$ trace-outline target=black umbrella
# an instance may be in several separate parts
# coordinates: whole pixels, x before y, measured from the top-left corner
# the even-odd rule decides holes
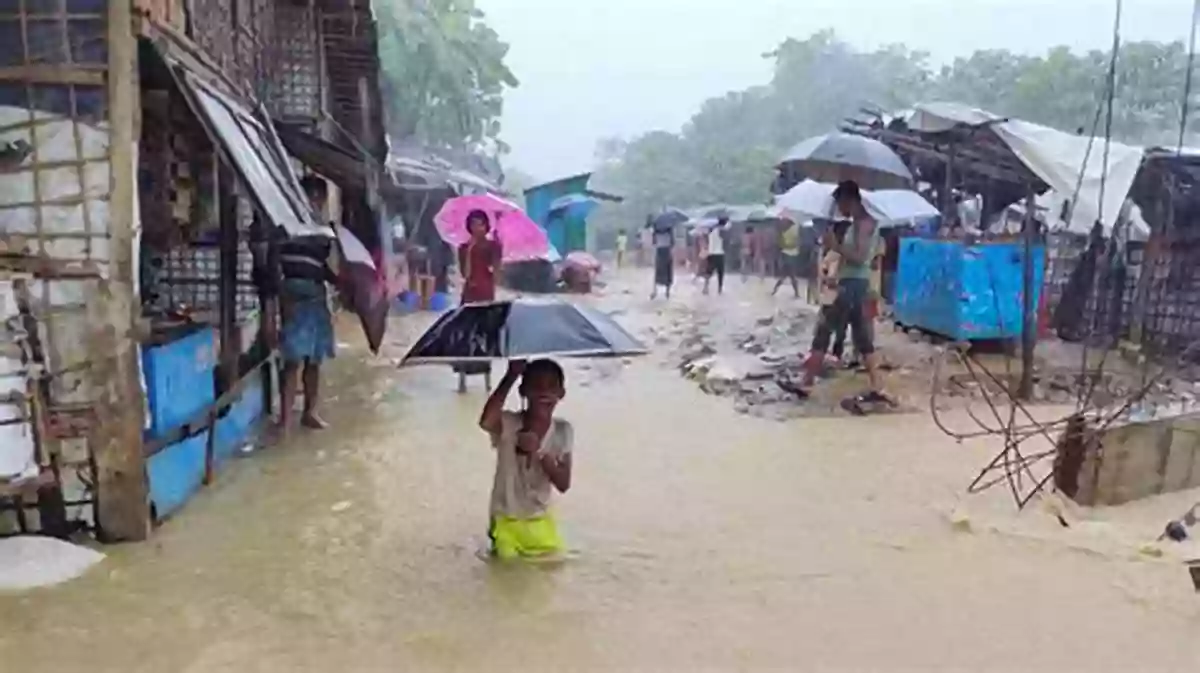
[[[877,140],[843,132],[834,132],[810,138],[794,146],[781,160],[781,167],[794,167],[806,178],[819,182],[835,183],[849,179],[856,180],[864,189],[899,189],[911,187],[913,176],[901,158],[888,146]]]
[[[457,363],[503,359],[531,359],[541,357],[595,357],[641,355],[647,352],[646,347],[607,315],[585,306],[558,301],[517,300],[466,304],[443,315],[424,333],[401,362],[401,366],[434,363]]]
[[[679,209],[673,208],[668,208],[650,217],[649,224],[656,232],[661,231],[671,230],[675,227],[685,223],[691,219],[689,215]]]

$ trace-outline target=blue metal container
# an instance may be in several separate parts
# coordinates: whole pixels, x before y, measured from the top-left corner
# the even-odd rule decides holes
[[[208,430],[166,447],[148,459],[146,468],[149,487],[149,494],[155,520],[161,520],[171,515],[184,505],[203,485],[206,471],[206,455],[209,432]]]
[[[189,332],[184,336],[158,345],[144,345],[142,349],[142,362],[146,385],[149,414],[148,437],[154,438],[179,426],[215,401],[215,385],[213,373],[216,359],[216,332],[212,328],[202,327]]]
[[[897,323],[907,327],[917,327],[957,341],[1019,339],[1022,333],[1023,285],[1023,245],[1022,241],[970,244],[957,241],[905,238],[900,241],[900,254],[895,287],[894,315]],[[1040,245],[1034,248],[1033,307],[1038,307],[1044,277],[1045,249]]]

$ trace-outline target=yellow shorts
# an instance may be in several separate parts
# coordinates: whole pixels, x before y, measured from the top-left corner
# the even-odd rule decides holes
[[[555,519],[548,513],[539,517],[524,519],[500,516],[493,517],[490,525],[489,536],[491,540],[493,553],[501,559],[509,560],[521,558],[542,557],[561,553],[564,547]]]

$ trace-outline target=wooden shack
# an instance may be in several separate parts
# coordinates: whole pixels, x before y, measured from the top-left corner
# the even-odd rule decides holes
[[[139,540],[214,476],[265,419],[273,406],[275,301],[256,280],[274,227],[295,235],[324,231],[326,221],[370,222],[367,179],[338,190],[329,213],[314,215],[298,187],[298,177],[309,169],[287,153],[279,139],[278,122],[287,121],[327,140],[338,136],[365,165],[384,156],[374,26],[368,0],[18,0],[0,5],[0,163],[0,446],[0,533],[90,531],[107,540]]]

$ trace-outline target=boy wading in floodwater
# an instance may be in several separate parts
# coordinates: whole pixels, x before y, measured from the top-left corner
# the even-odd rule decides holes
[[[563,544],[550,506],[554,490],[564,494],[571,487],[573,432],[570,422],[554,417],[554,410],[565,395],[565,376],[561,367],[552,360],[543,359],[531,362],[513,361],[497,387],[485,404],[480,420],[480,427],[489,434],[497,459],[490,509],[489,535],[493,554],[502,559],[534,558],[562,553]],[[506,399],[519,378],[523,410],[516,412],[503,409]]]

